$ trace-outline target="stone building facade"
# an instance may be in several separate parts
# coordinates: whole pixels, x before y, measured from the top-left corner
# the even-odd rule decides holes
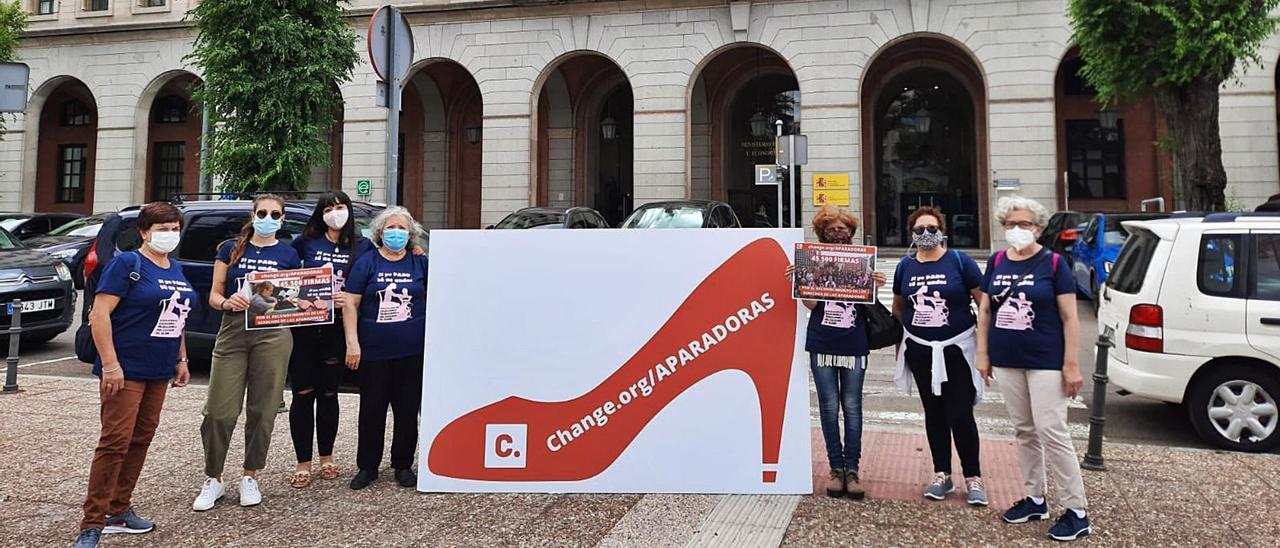
[[[1064,0],[559,0],[391,0],[405,12],[415,35],[415,63],[403,93],[401,199],[432,228],[485,226],[524,206],[592,205],[615,222],[640,203],[696,197],[729,202],[745,225],[773,224],[777,214],[775,189],[753,185],[753,164],[771,164],[774,125],[808,137],[808,163],[797,171],[802,219],[812,218],[815,174],[847,174],[851,208],[861,215],[868,242],[897,247],[906,242],[901,225],[912,207],[932,203],[945,209],[956,246],[986,248],[999,233],[990,214],[998,196],[1016,192],[1070,209],[1136,209],[1143,198],[1174,200],[1168,160],[1157,151],[1164,129],[1149,99],[1117,106],[1112,117],[1102,115],[1079,77]],[[106,211],[198,188],[200,109],[190,103],[190,88],[200,77],[185,61],[195,34],[183,15],[199,0],[24,0],[34,15],[18,55],[32,67],[29,110],[11,121],[0,147],[0,210]],[[1229,201],[1250,208],[1280,190],[1277,136],[1276,60],[1280,57],[1280,35],[1262,47],[1263,62],[1223,88],[1221,119]],[[376,105],[374,73],[364,52],[368,18],[381,1],[354,0],[348,7],[362,60],[351,81],[336,84],[346,106],[331,135],[333,165],[316,167],[312,188],[343,188],[354,195],[358,180],[371,181],[371,201],[385,201],[386,110]]]

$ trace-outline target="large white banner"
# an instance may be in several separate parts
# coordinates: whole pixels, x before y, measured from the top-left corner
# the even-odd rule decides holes
[[[431,237],[426,346],[420,444],[419,490],[434,492],[627,492],[804,494],[812,492],[807,368],[802,364],[802,317],[784,272],[795,244],[803,239],[801,229],[727,230],[617,230],[433,231]]]

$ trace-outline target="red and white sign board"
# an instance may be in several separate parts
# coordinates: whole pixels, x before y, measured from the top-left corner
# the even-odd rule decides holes
[[[808,382],[803,360],[803,320],[784,272],[796,243],[803,241],[801,229],[697,230],[432,231],[420,445],[419,490],[431,492],[624,492],[804,494],[812,492]]]

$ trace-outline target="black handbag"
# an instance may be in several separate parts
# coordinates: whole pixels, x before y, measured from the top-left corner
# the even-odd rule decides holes
[[[92,294],[88,288],[90,284],[87,279],[85,292],[86,306],[81,325],[77,328],[74,338],[74,347],[77,359],[87,364],[95,364],[99,357],[93,337],[88,316],[92,309],[92,298],[97,294],[96,287],[97,280],[96,277],[93,281],[93,289]],[[129,252],[132,262],[132,270],[129,275],[129,288],[132,284],[140,279],[141,261],[141,252]]]
[[[896,345],[901,342],[903,335],[903,327],[900,321],[892,315],[891,311],[887,308],[877,299],[874,303],[857,305],[861,316],[865,323],[869,347],[874,350]]]

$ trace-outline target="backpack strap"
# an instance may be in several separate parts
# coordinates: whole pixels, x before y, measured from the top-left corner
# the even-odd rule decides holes
[[[1051,272],[1055,277],[1058,270],[1060,255],[1056,252],[1052,254],[1051,265],[1052,263],[1052,268]]]
[[[998,267],[1007,250],[1001,249],[1003,250],[998,251],[994,257],[992,267]]]
[[[129,275],[129,277],[131,284],[140,280],[141,276],[140,272],[141,268],[141,253],[138,251],[134,251],[130,253],[132,260],[132,270]]]
[[[953,248],[952,253],[957,263],[959,271],[963,274],[964,270],[964,263],[959,251],[954,249]]]

